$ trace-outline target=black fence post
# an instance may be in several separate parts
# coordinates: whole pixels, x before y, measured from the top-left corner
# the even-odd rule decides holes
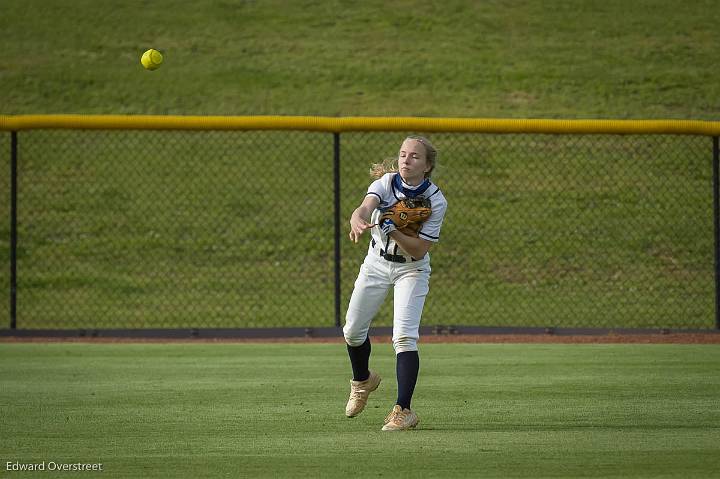
[[[715,325],[716,329],[720,329],[720,154],[719,137],[713,136],[713,205],[714,227],[714,240],[715,250],[714,254],[715,260]]]
[[[340,181],[340,135],[337,131],[333,133],[334,143],[333,168],[334,186],[334,235],[335,244],[334,259],[335,269],[334,273],[335,277],[335,326],[340,327],[340,319],[341,311],[340,307],[341,293],[341,268],[340,264],[341,258],[340,241],[341,229],[340,224],[341,220]]]
[[[17,135],[17,131],[11,131],[11,152],[10,191],[10,275],[10,329],[17,329],[17,162],[18,152]]]

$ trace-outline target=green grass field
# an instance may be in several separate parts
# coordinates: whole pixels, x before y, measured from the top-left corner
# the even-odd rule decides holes
[[[3,471],[7,462],[103,463],[102,477],[486,477],[576,478],[580,477],[691,478],[720,477],[720,349],[709,345],[609,345],[429,344],[421,347],[421,373],[413,404],[422,421],[417,430],[393,434],[378,430],[395,399],[394,358],[390,344],[375,344],[371,366],[385,378],[365,412],[353,420],[343,416],[348,391],[349,367],[343,344],[137,344],[74,344],[0,344],[0,421],[3,427],[0,443]],[[62,477],[88,477],[93,473],[64,473]],[[35,477],[29,473],[17,473],[11,477]]]
[[[399,434],[380,433],[380,425],[395,400],[394,355],[389,344],[375,344],[372,364],[385,379],[360,418],[344,418],[350,369],[343,344],[1,344],[0,356],[0,476],[45,478],[55,473],[6,472],[6,462],[103,463],[102,477],[353,477],[720,478],[720,350],[714,345],[625,345],[423,344],[420,380],[413,403],[422,421],[417,430]],[[449,1],[179,1],[6,0],[0,16],[2,114],[61,113],[111,114],[401,116],[539,118],[719,119],[720,85],[714,60],[720,40],[720,10],[712,0]],[[294,134],[42,132],[20,134],[19,328],[46,328],[332,326],[332,137]],[[433,137],[442,152],[436,178],[451,202],[441,244],[433,252],[433,285],[422,324],[711,328],[714,324],[710,142],[704,138],[485,136],[443,134]],[[366,190],[368,165],[394,153],[401,133],[343,135],[342,214],[346,219]],[[343,243],[343,308],[365,248]],[[277,209],[263,195],[298,202],[289,213],[300,217],[277,236]],[[139,57],[150,46],[164,52],[166,63],[154,73],[141,69]],[[9,271],[9,221],[0,221],[0,270]],[[9,217],[9,189],[0,186],[0,218]],[[0,185],[9,184],[8,154],[0,154]],[[389,301],[374,324],[390,325]],[[0,302],[0,317],[9,318],[8,294]],[[9,152],[10,135],[2,134],[0,148]],[[2,273],[0,291],[9,291],[8,274]],[[92,477],[93,473],[64,473],[62,477]]]

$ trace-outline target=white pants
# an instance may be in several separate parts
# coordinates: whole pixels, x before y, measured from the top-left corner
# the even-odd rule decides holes
[[[365,342],[371,322],[381,306],[390,288],[394,285],[393,346],[396,352],[417,351],[417,342],[419,338],[419,329],[424,302],[429,289],[429,280],[431,272],[429,254],[422,260],[403,263],[399,263],[387,261],[371,248],[360,269],[348,307],[345,325],[343,329],[345,340],[349,346],[360,346]]]

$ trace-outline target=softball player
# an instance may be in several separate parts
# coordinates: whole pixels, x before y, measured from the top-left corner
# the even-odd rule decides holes
[[[353,373],[350,396],[346,408],[346,416],[355,417],[365,408],[370,393],[378,388],[381,378],[376,372],[369,370],[371,347],[368,331],[372,320],[378,311],[390,288],[394,287],[393,345],[396,355],[396,367],[398,394],[396,403],[382,427],[382,431],[398,431],[415,427],[420,420],[410,406],[419,370],[418,339],[422,311],[428,290],[431,271],[428,250],[438,239],[447,204],[441,190],[429,179],[436,163],[437,151],[427,138],[411,135],[402,142],[396,165],[378,164],[373,166],[373,177],[377,179],[371,184],[362,203],[352,214],[350,220],[350,239],[356,243],[366,230],[371,229],[371,239],[367,255],[360,269],[349,304],[343,330]],[[387,219],[376,226],[383,212],[402,199],[424,197],[431,201],[432,214],[422,225],[417,237],[407,235],[397,230],[394,223]]]

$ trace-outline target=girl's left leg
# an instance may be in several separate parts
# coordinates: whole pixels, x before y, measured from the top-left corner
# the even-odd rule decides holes
[[[419,326],[426,296],[429,290],[429,266],[413,268],[410,272],[403,275],[395,284],[394,299],[393,345],[396,353],[396,369],[398,388],[397,404],[403,409],[410,409],[411,400],[413,395],[419,371],[419,359],[417,343],[419,336]]]
[[[410,409],[411,402],[419,372],[419,358],[418,351],[411,351],[401,352],[396,355],[396,369],[398,389],[396,404],[405,409]]]

